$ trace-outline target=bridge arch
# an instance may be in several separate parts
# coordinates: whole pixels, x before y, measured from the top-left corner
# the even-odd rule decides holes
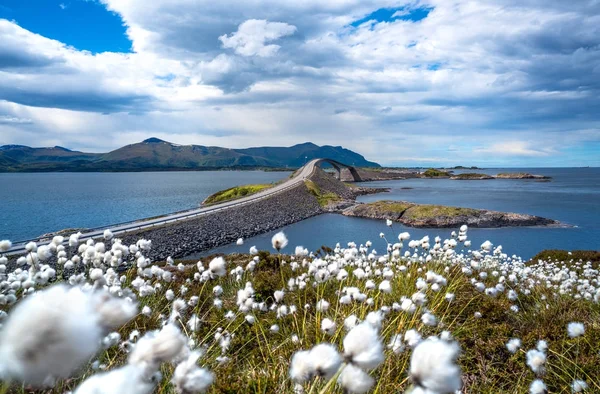
[[[338,181],[341,180],[341,174],[342,168],[348,169],[353,179],[353,181],[358,182],[362,181],[362,180],[356,168],[352,166],[342,163],[332,159],[322,158],[323,159],[318,159],[315,165],[319,166],[318,165],[323,163],[327,163],[331,165],[336,171]]]

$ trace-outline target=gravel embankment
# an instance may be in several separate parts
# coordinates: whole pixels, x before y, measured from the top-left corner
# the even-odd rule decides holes
[[[125,244],[135,243],[138,239],[143,238],[151,240],[153,245],[148,257],[156,260],[168,257],[180,258],[233,242],[240,238],[247,238],[273,230],[314,216],[322,212],[317,200],[310,194],[305,186],[302,184],[297,187],[272,197],[257,202],[193,219],[151,229],[147,229],[121,237]]]

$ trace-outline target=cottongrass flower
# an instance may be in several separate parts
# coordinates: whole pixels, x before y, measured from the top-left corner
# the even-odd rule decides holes
[[[570,322],[567,327],[567,329],[569,337],[574,338],[578,337],[584,334],[585,330],[583,323],[577,322]]]
[[[338,384],[343,387],[345,392],[355,394],[363,394],[368,392],[375,383],[374,379],[369,374],[353,364],[349,364],[344,367],[338,379]]]
[[[135,305],[125,300],[116,299],[104,292],[95,293],[83,291],[79,288],[59,284],[29,296],[13,309],[0,334],[0,371],[4,378],[14,378],[34,386],[42,386],[50,384],[56,379],[66,378],[88,361],[97,352],[104,334],[123,324],[135,315]]]
[[[277,232],[272,238],[271,242],[274,249],[275,249],[279,252],[288,245],[288,240],[286,236],[283,232]]]
[[[12,245],[11,241],[7,240],[3,240],[1,241],[0,242],[0,253],[3,253],[9,250],[12,246]]]
[[[322,312],[326,312],[329,308],[330,304],[326,300],[322,299],[321,300],[317,302],[316,307],[317,311]]]
[[[291,379],[297,383],[301,384],[311,379],[312,374],[314,369],[313,366],[313,360],[310,354],[310,351],[298,351],[293,355],[291,360],[289,374]]]
[[[544,367],[546,360],[546,354],[536,349],[530,349],[526,354],[526,364],[531,368],[534,373],[538,374],[542,374],[544,371]]]
[[[585,381],[576,379],[576,380],[573,381],[571,385],[571,391],[574,393],[579,393],[585,391],[588,387],[587,383]]]
[[[428,312],[427,312],[422,315],[421,319],[424,325],[431,326],[433,327],[437,325],[437,318],[432,314]]]
[[[103,234],[103,238],[108,241],[112,239],[113,238],[113,234],[110,229],[106,229]]]
[[[184,350],[186,339],[175,325],[169,324],[159,331],[151,331],[138,341],[128,359],[128,364],[122,367],[106,373],[93,375],[85,381],[75,390],[74,394],[112,394],[117,393],[140,394],[148,394],[152,392],[160,376],[159,369],[161,364],[172,360]]]
[[[384,360],[383,347],[377,331],[370,323],[363,322],[352,329],[346,336],[343,341],[344,351],[344,356],[347,361],[365,370],[369,370],[377,368]]]
[[[460,348],[456,342],[449,342],[440,340],[437,338],[431,338],[421,342],[415,349],[411,357],[410,366],[410,375],[411,379],[417,387],[428,393],[452,393],[461,389],[462,384],[460,368],[456,364],[456,360],[460,352]]]
[[[209,270],[212,275],[220,277],[225,276],[227,272],[226,269],[226,263],[223,257],[215,257],[209,264]]]
[[[251,255],[255,255],[258,254],[258,248],[257,250],[256,246],[252,246],[251,248],[250,246],[249,252]]]
[[[336,373],[342,363],[342,359],[337,350],[334,346],[328,343],[321,343],[312,348],[309,353],[314,373],[317,376],[322,377],[326,380],[331,379]]]
[[[409,347],[414,348],[421,342],[422,338],[422,337],[419,333],[419,332],[414,329],[409,329],[404,335],[404,339],[407,343]]]
[[[546,394],[547,392],[547,388],[544,382],[540,379],[535,379],[531,384],[529,388],[529,393],[532,394]]]
[[[195,364],[202,354],[198,350],[190,353],[187,359],[177,365],[173,374],[171,382],[175,385],[176,393],[187,394],[204,393],[214,381],[214,375],[208,369],[200,368]]]
[[[516,353],[521,346],[521,340],[517,338],[512,338],[507,342],[506,346],[509,352],[514,354],[515,353]]]
[[[335,322],[328,318],[324,318],[321,323],[321,330],[327,334],[330,335],[336,334],[335,333],[337,326]]]
[[[123,367],[107,372],[93,375],[84,381],[74,392],[74,394],[112,394],[117,393],[140,394],[148,394],[153,393],[156,381],[153,381],[153,376],[145,376],[144,369],[138,366],[128,364]]]
[[[405,350],[405,346],[403,342],[403,339],[401,334],[396,334],[394,335],[393,335],[387,347],[392,350],[395,354],[400,354]]]
[[[348,331],[352,330],[355,327],[359,324],[360,324],[360,320],[355,316],[357,315],[349,315],[344,321],[344,328]]]

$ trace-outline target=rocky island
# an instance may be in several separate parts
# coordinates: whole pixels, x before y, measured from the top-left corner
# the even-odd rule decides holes
[[[494,177],[486,174],[474,173],[464,173],[460,174],[454,175],[449,178],[452,180],[485,180],[494,179]]]
[[[445,228],[456,227],[466,223],[469,227],[483,228],[492,228],[514,226],[555,226],[560,224],[558,221],[541,217],[526,214],[510,213],[489,210],[433,205],[417,204],[405,201],[391,201],[387,200],[370,203],[359,203],[341,211],[342,215],[384,220],[388,219],[411,227],[430,228]]]
[[[495,178],[500,179],[527,179],[544,180],[548,180],[552,178],[548,176],[530,174],[528,173],[500,173],[495,176]]]

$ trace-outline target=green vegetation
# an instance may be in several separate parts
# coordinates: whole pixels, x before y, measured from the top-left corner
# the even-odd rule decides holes
[[[600,264],[600,251],[584,250],[577,250],[573,251],[561,250],[549,249],[551,250],[544,250],[532,257],[531,261],[535,263],[539,260],[550,261],[576,261],[591,262],[595,264]]]
[[[382,201],[378,201],[365,204],[360,207],[365,207],[373,209],[379,212],[384,212],[403,213],[408,209],[414,206],[414,204],[406,202],[400,201],[391,201],[386,200]]]
[[[272,186],[272,184],[255,184],[253,185],[248,185],[238,186],[218,192],[208,197],[203,203],[203,205],[209,205],[233,200],[251,195],[259,192]]]
[[[530,174],[521,172],[517,172],[515,173],[500,173],[496,175],[500,177],[513,176],[530,176]]]
[[[426,289],[428,302],[413,314],[391,311],[386,316],[380,333],[384,346],[389,343],[394,334],[403,334],[410,329],[416,329],[424,338],[448,330],[461,347],[461,353],[457,361],[462,371],[463,393],[525,393],[536,376],[526,365],[526,351],[535,348],[540,339],[547,341],[549,346],[543,379],[551,393],[570,393],[569,385],[575,378],[584,379],[590,386],[589,392],[599,393],[600,386],[596,378],[600,372],[597,353],[600,339],[600,308],[595,302],[556,295],[543,285],[533,286],[528,294],[519,293],[519,300],[513,303],[505,296],[491,297],[476,290],[459,265],[451,265],[434,259],[426,264],[407,264],[403,273],[391,279],[391,293],[364,290],[364,282],[353,275],[354,267],[348,266],[349,275],[342,286],[357,286],[373,298],[375,306],[370,308],[360,303],[340,304],[340,282],[331,280],[301,289],[285,290],[285,305],[311,305],[310,309],[301,308],[295,313],[278,319],[276,311],[250,313],[257,317],[253,325],[244,322],[244,313],[237,312],[236,296],[246,280],[254,285],[256,302],[274,303],[273,293],[286,286],[280,282],[297,276],[289,264],[279,265],[282,259],[289,262],[293,258],[261,252],[254,273],[246,272],[241,282],[230,275],[207,282],[192,280],[197,271],[195,261],[175,261],[186,265],[183,270],[158,264],[177,275],[171,283],[163,283],[164,289],[140,299],[140,307],[149,306],[152,316],[138,315],[118,331],[125,340],[134,329],[144,333],[162,327],[158,313],[170,314],[171,304],[163,293],[168,289],[178,293],[182,286],[188,288],[184,300],[197,295],[199,304],[188,308],[180,319],[182,328],[191,315],[201,316],[203,322],[195,332],[185,331],[205,353],[199,363],[215,374],[214,383],[206,393],[293,393],[293,384],[289,376],[290,361],[296,351],[309,349],[318,343],[327,342],[342,350],[346,331],[343,327],[344,319],[352,314],[364,321],[368,313],[384,305],[391,305],[402,297],[416,293],[416,278],[424,277],[425,270],[441,273],[449,283],[439,293]],[[408,373],[412,351],[407,349],[397,354],[386,348],[384,362],[370,374],[375,380],[375,386],[369,393],[405,393],[411,384]],[[56,394],[74,390],[82,380],[95,373],[90,363],[75,378],[59,381],[53,389],[36,391],[16,384],[2,387],[5,391],[17,393],[43,392]],[[99,353],[97,360],[110,371],[125,363],[127,355],[118,345]],[[344,392],[338,385],[326,386],[327,379],[316,379],[304,385],[305,392],[335,394]],[[176,393],[171,382],[174,365],[165,364],[161,370],[163,377],[154,393]],[[254,256],[236,254],[225,256],[229,269],[246,266]],[[583,323],[586,329],[584,337],[568,339],[566,327],[572,321]],[[223,353],[215,336],[216,327],[223,327],[232,341]],[[339,327],[331,337],[320,330],[323,317],[334,319]],[[439,321],[437,328],[422,324],[420,317],[425,310],[432,311]],[[223,309],[213,308],[213,288],[217,285],[222,286]],[[522,347],[513,355],[506,348],[507,340],[517,337],[522,341]],[[314,306],[322,298],[332,304],[328,312],[317,311]],[[137,276],[137,267],[124,271],[127,287]],[[236,311],[235,319],[229,320],[222,318],[226,310]],[[484,281],[489,288],[495,285],[492,274]],[[452,293],[455,297],[451,303],[445,300],[445,293]],[[517,304],[520,309],[517,314],[509,309],[512,304]],[[276,334],[268,329],[276,323],[280,329]],[[218,362],[222,355],[228,356],[227,362]],[[297,343],[291,339],[294,334],[300,339]],[[212,256],[202,260],[206,266]]]
[[[318,202],[321,207],[325,207],[332,203],[336,202],[341,200],[341,197],[335,193],[329,192],[324,193],[313,181],[309,180],[305,180],[305,184],[309,192],[316,197]]]
[[[426,177],[448,177],[452,175],[448,172],[431,168],[427,170],[422,174]]]
[[[453,169],[480,169],[479,167],[475,166],[468,167],[464,166],[457,166],[450,168]]]
[[[461,174],[453,175],[453,178],[460,179],[477,179],[481,178],[486,179],[490,179],[494,178],[486,174],[478,173],[463,173]]]
[[[479,210],[467,208],[453,207],[437,205],[415,205],[406,210],[403,217],[411,219],[415,219],[439,217],[467,216],[476,214]]]

